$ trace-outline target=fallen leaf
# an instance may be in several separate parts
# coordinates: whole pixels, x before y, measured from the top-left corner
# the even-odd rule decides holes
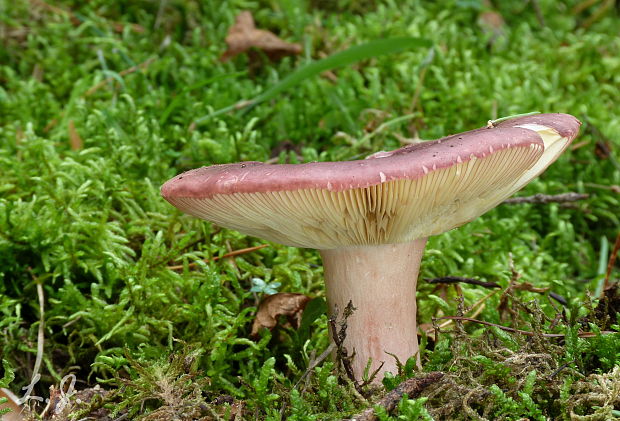
[[[229,30],[226,40],[228,48],[220,58],[221,61],[226,61],[235,56],[254,48],[260,49],[272,60],[278,60],[284,56],[289,55],[295,55],[301,53],[302,49],[300,45],[295,43],[289,43],[281,39],[271,32],[266,30],[256,29],[252,14],[248,11],[244,11],[237,16],[235,23]]]
[[[479,14],[478,23],[482,29],[486,32],[492,32],[497,35],[501,35],[505,23],[503,18],[501,14],[497,12],[493,11],[485,11]]]
[[[489,48],[494,46],[497,41],[505,36],[505,23],[504,19],[500,13],[495,11],[483,11],[478,17],[477,23],[484,33],[488,35],[487,45]]]
[[[5,421],[20,421],[26,418],[21,412],[22,408],[18,403],[18,398],[11,392],[7,389],[0,388],[0,398],[6,398],[7,402],[0,404],[0,411],[6,409],[11,409],[11,412],[0,416],[0,420]]]
[[[252,327],[251,336],[256,337],[262,328],[266,328],[270,330],[274,328],[278,325],[278,318],[282,316],[286,317],[293,327],[298,328],[300,324],[304,308],[310,300],[308,296],[296,293],[279,293],[270,295],[263,299],[259,305],[257,313]]]
[[[612,146],[610,141],[606,140],[604,141],[600,140],[596,142],[595,147],[595,152],[597,156],[601,159],[607,159],[609,158],[611,154]]]

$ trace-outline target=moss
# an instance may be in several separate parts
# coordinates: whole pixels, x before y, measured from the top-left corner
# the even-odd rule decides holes
[[[501,206],[464,227],[430,239],[420,277],[467,276],[499,283],[503,289],[485,300],[479,319],[535,332],[532,338],[471,324],[427,339],[423,356],[427,369],[447,372],[443,381],[418,398],[403,399],[397,413],[410,419],[461,413],[462,418],[604,417],[617,410],[617,400],[606,386],[617,381],[618,335],[601,332],[618,330],[617,307],[611,295],[600,303],[586,296],[602,279],[598,261],[607,262],[601,238],[612,242],[619,228],[620,128],[616,103],[620,93],[620,50],[616,9],[571,11],[579,2],[498,2],[492,11],[482,1],[416,2],[258,2],[181,0],[172,2],[78,2],[67,0],[48,5],[40,1],[2,6],[0,68],[0,358],[7,361],[11,390],[29,385],[37,350],[40,310],[36,284],[43,285],[45,337],[41,377],[32,394],[44,397],[70,372],[77,376],[76,388],[92,392],[87,404],[72,406],[71,418],[110,413],[117,406],[134,418],[163,419],[173,410],[188,418],[279,419],[281,413],[296,420],[335,419],[353,415],[372,404],[380,394],[359,395],[327,359],[296,383],[328,345],[327,318],[318,316],[303,334],[283,328],[254,341],[248,338],[260,293],[252,292],[252,278],[280,284],[279,290],[323,297],[321,264],[317,252],[274,245],[229,259],[209,260],[230,251],[261,245],[261,241],[180,214],[159,198],[158,186],[178,172],[200,165],[245,160],[302,161],[358,158],[414,138],[430,139],[479,126],[489,119],[533,111],[569,112],[584,120],[583,132],[572,149],[520,194],[576,192],[590,194],[588,199],[566,207],[560,204]],[[418,36],[430,39],[434,46],[365,60],[301,82],[293,88],[249,109],[220,114],[201,126],[191,124],[203,116],[258,95],[309,62],[368,40],[396,36]],[[246,55],[220,63],[227,28],[241,9],[251,9],[259,25],[305,47],[302,55],[254,65]],[[419,320],[431,324],[433,317],[462,313],[489,292],[480,287],[437,287],[420,281]],[[522,280],[565,297],[568,304],[562,308],[539,292],[511,289],[511,261]],[[501,12],[504,22],[496,39],[478,23],[480,12]],[[385,383],[390,388],[415,372],[406,366]],[[69,126],[73,125],[84,146],[72,150]],[[566,339],[544,340],[542,333],[566,333]],[[596,332],[593,338],[579,338],[579,331]],[[400,415],[383,413],[385,421]]]

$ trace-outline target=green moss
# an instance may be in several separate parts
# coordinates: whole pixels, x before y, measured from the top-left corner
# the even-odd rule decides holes
[[[398,147],[403,139],[429,139],[476,127],[493,118],[532,111],[573,113],[585,123],[576,145],[520,194],[576,192],[589,194],[589,199],[570,205],[503,205],[461,228],[430,239],[422,268],[422,278],[458,275],[496,282],[506,289],[513,278],[511,264],[523,280],[567,298],[563,311],[544,294],[521,290],[500,291],[486,300],[478,319],[537,332],[532,339],[471,323],[423,340],[425,369],[446,371],[446,380],[420,397],[403,398],[395,414],[380,413],[380,419],[426,419],[456,413],[499,419],[612,415],[617,406],[599,381],[617,382],[618,338],[618,321],[611,295],[600,305],[586,296],[601,279],[597,262],[609,259],[600,246],[603,236],[611,245],[619,229],[620,123],[617,100],[620,96],[620,41],[617,35],[618,10],[608,9],[588,28],[583,27],[599,6],[571,14],[576,2],[494,2],[505,22],[496,38],[479,23],[479,13],[489,10],[483,1],[414,2],[376,1],[267,1],[79,2],[67,0],[53,3],[58,9],[22,2],[0,7],[0,203],[0,355],[15,376],[10,385],[15,392],[30,382],[39,325],[38,282],[44,286],[45,341],[42,376],[32,392],[45,397],[67,372],[77,375],[79,388],[91,389],[97,384],[109,392],[93,399],[90,407],[74,406],[73,419],[116,407],[136,418],[163,419],[173,410],[191,417],[274,419],[327,420],[352,416],[375,402],[379,395],[359,396],[327,359],[297,384],[311,362],[328,347],[327,319],[319,315],[300,333],[283,327],[254,340],[248,337],[259,296],[251,291],[253,278],[279,284],[278,290],[323,297],[321,262],[316,252],[274,245],[230,259],[204,260],[265,242],[180,214],[159,197],[159,185],[178,172],[201,165],[247,160],[290,162],[359,158],[368,153]],[[261,94],[310,62],[364,42],[391,37],[421,37],[431,40],[434,46],[366,59],[333,71],[333,75],[304,78],[293,87],[249,109],[220,114],[199,126],[191,124],[201,117]],[[238,12],[251,9],[258,25],[304,47],[303,54],[276,62],[253,62],[245,55],[221,63],[227,29]],[[436,316],[457,314],[489,293],[481,287],[441,288],[420,281],[419,319],[428,324]],[[389,390],[415,373],[411,362],[385,381]],[[73,123],[84,147],[72,151],[68,126]],[[176,392],[167,401],[157,383],[165,380]],[[566,340],[544,341],[540,333],[566,333]],[[583,330],[596,332],[593,338],[578,337]]]

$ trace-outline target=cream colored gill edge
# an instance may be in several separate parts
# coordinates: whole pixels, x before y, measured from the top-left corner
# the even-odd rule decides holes
[[[534,144],[527,147],[507,148],[481,158],[472,157],[468,160],[450,167],[429,172],[426,176],[415,179],[401,179],[367,187],[334,192],[322,189],[216,195],[209,199],[187,198],[174,198],[173,204],[185,212],[246,234],[292,246],[322,249],[378,244],[401,243],[441,233],[470,221],[503,200],[511,194],[515,179],[534,164],[543,152],[541,145]]]
[[[538,124],[521,124],[514,127],[524,128],[535,131],[541,136],[544,144],[544,151],[542,155],[535,164],[521,176],[514,185],[513,193],[519,190],[530,182],[534,178],[541,174],[548,166],[556,160],[570,142],[568,138],[562,136],[554,129],[550,127]]]

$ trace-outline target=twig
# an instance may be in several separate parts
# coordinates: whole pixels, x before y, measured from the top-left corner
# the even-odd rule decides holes
[[[505,204],[538,203],[536,204],[545,203],[557,203],[572,202],[586,199],[590,196],[587,194],[583,194],[572,192],[568,192],[570,193],[565,193],[556,195],[552,195],[538,194],[532,196],[511,198],[507,199],[501,203]]]
[[[437,319],[442,319],[462,321],[466,321],[485,325],[498,328],[505,331],[513,333],[517,333],[522,334],[528,336],[534,336],[538,335],[534,332],[517,329],[504,326],[493,323],[475,319],[467,317],[457,316],[444,316]],[[578,337],[583,338],[588,338],[595,337],[600,333],[590,332],[582,332],[578,333]],[[567,336],[564,334],[559,334],[541,333],[540,335],[544,337],[555,338],[563,338]],[[601,331],[600,334],[606,334],[619,333],[614,331]]]
[[[584,0],[574,6],[571,11],[571,14],[576,15],[580,14],[588,8],[592,6],[598,2],[598,0]]]
[[[343,312],[342,317],[339,323],[339,330],[336,324],[338,316],[338,311],[336,308],[333,315],[328,321],[330,327],[332,338],[336,348],[336,353],[337,361],[341,363],[347,377],[352,383],[358,393],[361,393],[360,387],[354,375],[351,362],[355,355],[355,353],[349,357],[347,349],[344,346],[344,341],[346,337],[347,321],[348,317],[356,310],[351,301],[350,300]]]
[[[540,26],[542,27],[546,26],[544,16],[538,0],[531,0],[531,3],[533,7],[538,21]]]
[[[201,260],[205,262],[216,261],[222,259],[252,252],[269,246],[269,244],[262,244],[262,245],[241,249],[232,251],[221,256],[215,256],[211,258],[208,258]],[[168,269],[173,270],[180,270],[184,268],[184,265],[174,265],[172,266],[167,266]],[[188,267],[192,267],[196,266],[199,262],[192,262],[188,263]]]
[[[445,276],[447,277],[431,278],[433,279],[425,278],[424,280],[429,283],[434,284],[448,284],[463,283],[475,285],[482,286],[486,288],[501,288],[501,286],[494,282],[487,282],[469,278],[454,276]]]
[[[127,69],[123,70],[118,73],[120,76],[124,76],[130,74],[139,70],[147,68],[155,59],[155,57],[152,57],[137,65],[131,67]],[[86,97],[91,95],[104,86],[109,83],[116,79],[112,77],[109,77],[98,83],[86,91],[86,93],[82,96]]]
[[[613,9],[616,0],[603,0],[601,6],[597,9],[584,21],[580,25],[582,28],[587,29],[593,24],[602,18],[609,10]]]
[[[612,270],[615,264],[617,254],[620,250],[620,231],[619,231],[615,241],[614,247],[608,262],[604,283],[603,291],[608,290],[611,286],[609,282]]]
[[[374,370],[368,378],[368,379],[363,382],[360,386],[360,388],[362,388],[372,383],[375,378],[379,373],[383,367],[385,363],[383,360],[380,365]],[[393,354],[387,353],[395,357],[399,367],[402,367],[402,365],[396,356]]]
[[[466,313],[469,313],[475,309],[475,310],[471,315],[472,319],[476,317],[484,310],[485,306],[485,302],[492,296],[498,292],[497,290],[490,292],[475,303],[471,307]],[[438,332],[439,329],[443,329],[449,326],[454,321],[450,320],[446,320],[445,322],[438,326],[434,326],[426,330],[425,333],[429,336],[433,331]],[[435,341],[437,343],[437,337]]]
[[[333,352],[336,347],[335,343],[332,342],[323,353],[320,354],[316,359],[311,361],[307,369],[295,384],[293,387],[293,389],[297,387],[313,370]]]
[[[578,360],[574,359],[571,361],[567,362],[562,365],[549,375],[547,379],[550,380],[557,376],[560,372],[561,371],[566,368],[571,364],[575,363]]]
[[[446,284],[463,283],[475,285],[482,286],[486,288],[501,288],[501,285],[494,282],[487,282],[469,278],[453,276],[445,276],[447,277],[434,278],[430,279],[426,278],[424,280],[429,283],[434,284]],[[554,299],[562,305],[566,305],[568,302],[564,297],[558,294],[553,292],[549,292],[549,296]],[[528,291],[542,293],[547,292],[542,290],[536,290],[528,289]]]
[[[588,187],[599,189],[609,190],[613,192],[614,193],[620,194],[620,186],[618,185],[604,185],[593,183],[583,183],[583,186]]]
[[[567,299],[562,296],[558,294],[553,292],[549,292],[549,297],[552,298],[562,305],[566,306],[568,303]]]
[[[438,382],[445,374],[441,372],[432,372],[425,375],[415,378],[408,379],[403,382],[393,390],[384,396],[377,404],[385,409],[390,414],[397,406],[401,399],[405,394],[410,398],[417,398],[422,392],[426,388],[432,384]],[[347,421],[374,421],[378,420],[374,408],[370,408],[359,414]]]

